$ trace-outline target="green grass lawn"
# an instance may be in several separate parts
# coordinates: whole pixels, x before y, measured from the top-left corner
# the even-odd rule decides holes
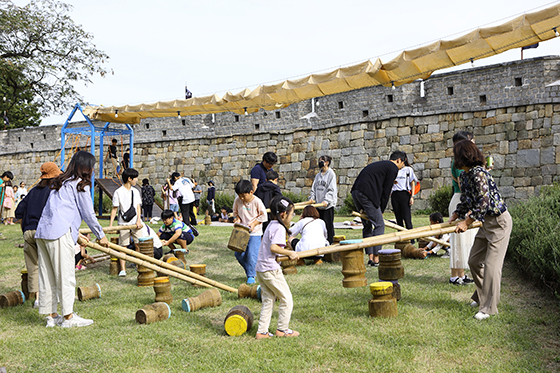
[[[294,372],[531,372],[560,370],[560,323],[559,300],[526,283],[515,269],[506,263],[502,285],[500,314],[482,322],[472,318],[476,311],[469,306],[473,286],[454,286],[449,284],[449,259],[430,258],[425,260],[403,259],[405,277],[401,280],[402,298],[398,303],[398,317],[389,319],[371,318],[368,311],[369,287],[348,289],[342,287],[341,263],[326,263],[321,266],[298,267],[298,274],[285,276],[295,299],[291,327],[301,333],[301,337],[255,341],[255,336],[261,305],[256,299],[237,299],[237,294],[221,291],[223,302],[221,306],[187,313],[181,309],[181,299],[198,295],[205,290],[172,278],[171,318],[165,321],[144,325],[135,323],[135,311],[155,300],[152,287],[141,288],[136,285],[136,271],[130,267],[126,278],[109,276],[109,262],[76,273],[78,286],[88,286],[99,283],[103,298],[74,303],[76,312],[95,321],[92,326],[71,329],[45,328],[45,318],[27,302],[23,305],[0,310],[0,367],[6,367],[7,372],[197,372]],[[244,273],[227,244],[232,227],[199,226],[200,235],[190,247],[189,264],[207,263],[207,277],[236,288],[245,281]],[[20,226],[0,227],[6,239],[0,242],[0,294],[20,289],[20,271],[24,266],[22,249],[14,246],[23,242]],[[255,322],[250,332],[238,337],[225,335],[223,324],[227,311],[237,305],[245,305],[254,313]],[[348,239],[361,237],[361,230],[337,230],[336,234],[345,234]],[[368,284],[378,280],[376,268],[367,268]],[[413,216],[415,227],[427,224],[427,216]],[[277,324],[277,305],[271,322],[271,332]],[[338,222],[352,218],[336,217]]]

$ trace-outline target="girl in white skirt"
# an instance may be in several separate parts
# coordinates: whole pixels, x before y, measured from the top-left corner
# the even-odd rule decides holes
[[[461,234],[452,233],[450,237],[450,260],[451,276],[449,282],[454,285],[464,285],[473,283],[473,280],[467,277],[464,270],[469,268],[468,261],[470,250],[474,242],[474,240],[479,228],[468,230]],[[448,208],[449,216],[451,216],[456,209],[458,203],[460,202],[461,192],[459,185],[459,176],[463,170],[455,168],[453,160],[451,167],[453,191],[454,193]],[[458,131],[453,137],[453,144],[463,140],[469,140],[474,142],[472,133],[465,131]]]

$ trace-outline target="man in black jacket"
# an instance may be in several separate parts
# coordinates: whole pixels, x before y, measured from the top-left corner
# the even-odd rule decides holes
[[[282,195],[281,191],[278,185],[277,186],[279,176],[277,172],[273,170],[268,170],[266,174],[266,182],[259,185],[254,193],[254,195],[258,197],[262,201],[266,208],[270,208],[270,201],[276,196]],[[263,224],[263,233],[268,225],[271,220],[271,215],[272,214],[268,213],[268,221]]]
[[[370,164],[363,169],[358,176],[352,188],[351,192],[355,206],[359,211],[362,210],[367,215],[368,220],[363,219],[363,237],[365,238],[384,234],[385,225],[383,215],[389,199],[393,184],[399,171],[404,165],[406,158],[406,154],[401,151],[396,151],[391,154],[389,161],[379,161]],[[379,245],[366,248],[366,253],[369,255],[368,266],[379,266],[379,261],[378,252],[383,246]]]

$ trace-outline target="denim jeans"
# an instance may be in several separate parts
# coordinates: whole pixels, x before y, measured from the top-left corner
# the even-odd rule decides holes
[[[257,261],[260,246],[261,242],[261,236],[250,236],[248,244],[246,249],[244,253],[235,252],[235,256],[238,261],[245,271],[247,277],[256,277],[256,271],[255,269]]]

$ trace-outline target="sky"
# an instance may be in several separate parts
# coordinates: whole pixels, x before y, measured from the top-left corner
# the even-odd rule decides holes
[[[157,102],[184,98],[185,83],[194,96],[234,93],[263,84],[270,84],[379,58],[386,63],[401,52],[442,39],[453,39],[475,29],[503,23],[514,17],[554,5],[560,1],[533,0],[476,0],[462,1],[436,0],[369,0],[321,1],[299,0],[274,1],[256,0],[117,0],[66,0],[74,7],[70,15],[74,22],[94,36],[94,44],[111,57],[105,67],[115,72],[103,78],[94,75],[92,84],[76,86],[86,103],[107,106]],[[538,48],[523,51],[525,58],[560,54],[560,37],[541,43]],[[516,49],[483,60],[475,61],[475,67],[520,59],[520,50]],[[62,124],[71,110],[67,114],[43,118],[42,124]],[[470,68],[470,64],[465,64],[453,70]],[[28,1],[16,0],[15,4],[24,5]]]

